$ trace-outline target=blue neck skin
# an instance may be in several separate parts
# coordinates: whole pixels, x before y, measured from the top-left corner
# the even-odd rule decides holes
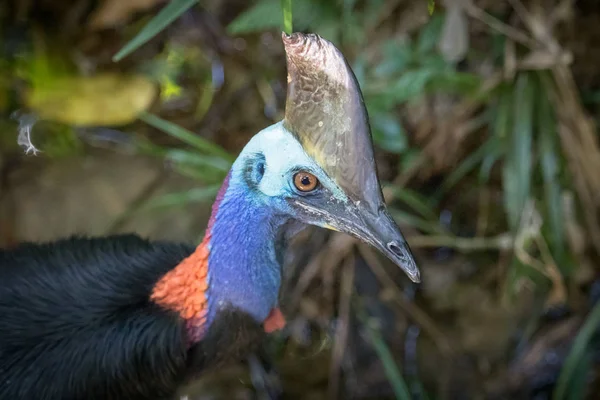
[[[234,177],[232,172],[232,178],[221,202],[218,207],[211,233],[209,263],[209,280],[208,299],[209,303],[208,326],[212,323],[219,310],[234,308],[247,313],[259,323],[263,322],[273,308],[277,306],[277,300],[281,282],[281,256],[283,251],[280,239],[289,217],[275,212],[274,209],[265,204],[261,204],[252,196],[256,195],[250,189]]]

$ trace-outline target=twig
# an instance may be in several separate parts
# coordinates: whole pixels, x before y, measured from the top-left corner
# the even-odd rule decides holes
[[[295,287],[290,304],[290,309],[294,310],[298,307],[302,295],[307,288],[318,273],[321,268],[323,257],[330,255],[327,263],[334,266],[339,264],[353,248],[355,241],[352,237],[342,234],[334,234],[326,246],[320,251],[317,254],[303,271]]]
[[[453,349],[450,343],[432,320],[416,305],[406,300],[393,280],[370,248],[361,244],[358,247],[360,253],[372,270],[382,285],[391,296],[386,300],[391,300],[396,304],[414,320],[433,341],[443,355],[448,356],[453,355]]]
[[[416,248],[441,247],[450,247],[465,252],[489,250],[511,250],[515,244],[513,238],[509,233],[504,233],[493,237],[485,237],[463,238],[446,235],[438,236],[428,236],[424,235],[408,236],[407,237],[411,247]]]
[[[527,47],[532,48],[538,47],[536,41],[525,33],[511,26],[506,24],[487,13],[485,11],[471,3],[465,7],[465,9],[468,15],[479,20],[490,27],[515,41],[522,44]]]

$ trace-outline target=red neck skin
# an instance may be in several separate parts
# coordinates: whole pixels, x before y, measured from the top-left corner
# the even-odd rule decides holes
[[[211,233],[219,207],[227,190],[230,176],[228,174],[221,188],[212,207],[212,212],[204,238],[194,252],[161,278],[155,285],[151,295],[151,300],[162,307],[176,312],[185,320],[188,333],[188,338],[190,345],[199,342],[207,331],[207,318],[209,306],[209,279],[208,281]],[[286,322],[279,308],[274,308],[263,324],[265,332],[270,333],[283,328]]]

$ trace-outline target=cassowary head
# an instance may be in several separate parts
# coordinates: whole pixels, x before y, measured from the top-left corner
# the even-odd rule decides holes
[[[420,275],[408,245],[386,208],[377,175],[368,118],[357,81],[341,53],[330,42],[315,35],[296,34],[283,36],[288,64],[288,91],[284,120],[265,129],[254,136],[238,156],[217,197],[205,238],[194,254],[160,281],[154,289],[153,298],[158,304],[178,312],[188,321],[196,341],[225,310],[239,310],[270,331],[283,326],[277,306],[281,279],[281,257],[285,247],[281,245],[293,230],[290,221],[319,226],[349,234],[376,247],[404,270],[412,281],[419,282]]]
[[[252,189],[256,201],[262,207],[268,207],[299,221],[346,233],[374,246],[405,271],[412,281],[419,282],[420,275],[408,245],[386,208],[377,175],[368,117],[357,80],[340,51],[330,42],[314,34],[295,34],[282,36],[287,56],[288,90],[284,120],[261,131],[251,140],[240,155],[236,165],[244,168],[244,178]]]

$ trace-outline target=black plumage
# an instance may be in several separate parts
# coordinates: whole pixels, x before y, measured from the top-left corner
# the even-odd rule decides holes
[[[151,242],[134,235],[124,235],[97,239],[73,238],[47,244],[23,244],[14,249],[0,252],[0,400],[34,399],[38,400],[151,399],[170,399],[182,384],[204,369],[217,366],[230,358],[239,358],[262,334],[262,328],[246,315],[233,311],[219,315],[202,341],[188,349],[185,324],[177,314],[163,309],[148,300],[155,282],[194,250],[193,246],[159,241]]]

